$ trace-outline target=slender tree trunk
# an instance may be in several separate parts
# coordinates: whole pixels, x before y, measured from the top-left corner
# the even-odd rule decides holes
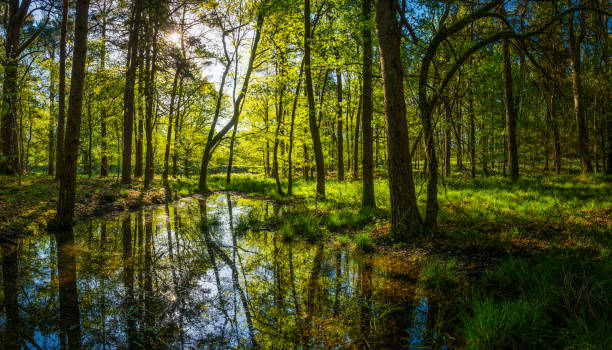
[[[88,127],[88,161],[87,166],[88,178],[92,177],[93,168],[92,159],[92,153],[93,129],[92,122],[91,103],[91,99],[90,97],[87,101],[87,105]]]
[[[55,97],[56,99],[55,80],[56,78],[54,66],[55,61],[55,47],[53,46],[50,51],[51,57],[50,79],[49,94],[50,106],[49,113],[50,117],[49,126],[49,134],[48,157],[48,175],[54,175],[55,155]]]
[[[101,159],[100,176],[105,178],[108,174],[107,142],[105,137],[107,137],[106,110],[101,102],[100,109],[101,145]],[[101,29],[102,33],[102,41],[101,43],[102,47],[101,52],[100,71],[104,72],[105,68],[106,50],[106,16],[102,16],[102,25]],[[98,96],[99,100],[103,97]]]
[[[65,155],[64,153],[63,169],[60,180],[58,207],[56,219],[56,225],[63,228],[70,227],[73,221],[75,199],[77,155],[80,139],[80,132],[86,59],[87,57],[87,41],[89,0],[76,0],[76,7],[75,30],[73,56],[73,61],[71,77],[71,86],[69,100],[69,106],[67,116],[67,123],[66,136],[64,142]]]
[[[473,103],[473,92],[470,83],[469,88],[469,108],[470,128],[470,132],[469,136],[470,138],[469,144],[470,162],[470,169],[471,177],[475,179],[476,171],[476,164],[475,149],[476,145],[475,138],[475,125]]]
[[[372,7],[371,0],[362,0],[362,6],[363,26],[362,30],[363,52],[363,64],[362,73],[363,77],[362,98],[362,121],[363,137],[362,160],[362,207],[376,208],[374,189],[373,141],[372,118],[373,114],[372,91],[372,39],[371,35],[372,17]],[[387,126],[391,127],[389,123],[392,118],[402,118],[401,112],[397,115],[387,115],[388,110],[396,103],[393,99],[400,96],[389,96],[389,103],[387,103],[388,90],[398,88],[396,80],[388,75],[397,73],[389,70],[398,69],[389,60],[395,59],[394,54],[399,58],[399,46],[394,49],[395,41],[394,22],[386,23],[391,18],[377,18],[381,15],[386,15],[385,11],[379,12],[388,6],[387,1],[383,0],[376,3],[376,30],[380,40],[386,40],[385,44],[386,52],[380,46],[381,60],[381,67],[385,62],[389,65],[383,69],[388,76],[383,78],[389,85],[385,84],[385,107]],[[383,59],[382,54],[388,54],[389,58]],[[394,228],[399,228],[397,220]],[[401,67],[398,71],[401,77]],[[407,130],[404,136],[408,137]],[[411,165],[409,161],[409,167],[411,172]]]
[[[337,89],[337,144],[338,162],[337,167],[338,175],[338,180],[344,181],[344,152],[343,145],[344,147],[343,132],[343,124],[342,117],[343,119],[342,107],[343,97],[342,78],[340,70],[337,67],[336,71]]]
[[[311,15],[310,0],[305,0],[304,11],[305,24],[304,37],[304,47],[305,81],[308,103],[308,108],[309,126],[312,137],[317,176],[317,184],[316,189],[318,197],[323,198],[325,197],[325,170],[324,157],[320,138],[319,129],[316,118],[316,109],[312,84],[311,63],[311,51],[310,47],[311,33],[311,26],[310,19]]]
[[[135,0],[132,16],[132,23],[128,41],[128,49],[127,66],[124,97],[124,109],[123,132],[123,162],[121,183],[128,184],[131,182],[132,146],[133,122],[135,108],[134,101],[134,93],[137,67],[138,63],[138,46],[141,17],[142,0]]]
[[[164,157],[164,169],[162,175],[163,181],[167,182],[168,178],[169,158],[172,139],[172,134],[174,111],[174,107],[177,89],[180,71],[178,64],[177,65],[173,81],[169,111],[167,129],[166,141]]]
[[[353,146],[353,179],[357,179],[359,174],[359,141],[360,129],[362,106],[362,102],[363,96],[362,90],[359,97],[355,125],[354,137]]]
[[[238,124],[236,123],[233,128],[232,135],[230,141],[229,153],[229,157],[226,176],[226,184],[230,184],[233,164],[234,151],[235,141],[237,130],[237,126]]]
[[[572,85],[574,101],[574,108],[577,130],[578,140],[577,140],[579,155],[580,153],[582,173],[592,173],[593,171],[589,149],[588,133],[586,120],[584,112],[581,81],[581,45],[584,29],[583,27],[580,33],[576,34],[574,27],[574,17],[572,13],[569,20],[569,42],[570,62],[572,69]]]
[[[154,94],[154,85],[157,67],[156,63],[158,50],[157,40],[160,24],[157,20],[150,40],[152,44],[152,49],[146,51],[146,65],[145,69],[148,73],[145,82],[145,126],[146,140],[145,167],[145,176],[144,187],[149,188],[154,176],[153,153],[153,113],[155,99]]]
[[[444,158],[445,176],[450,178],[451,172],[451,131],[450,126],[451,120],[451,109],[449,104],[445,102],[444,104],[445,110],[445,116],[444,141]]]
[[[292,196],[293,180],[293,163],[292,156],[294,141],[293,137],[294,133],[295,118],[297,107],[297,103],[299,98],[304,64],[304,60],[302,60],[298,76],[298,82],[296,88],[295,95],[292,108],[290,130],[289,146],[288,157],[288,185],[287,194]]]
[[[385,113],[388,155],[389,183],[391,211],[391,232],[395,238],[404,241],[411,235],[418,232],[421,221],[417,205],[412,170],[404,94],[403,79],[403,69],[401,63],[401,34],[396,21],[396,15],[393,6],[394,2],[390,0],[376,0],[376,29],[379,45],[381,68],[383,80]],[[364,94],[364,105],[367,103]]]
[[[144,50],[146,50],[145,46],[141,45],[142,47],[139,56],[138,71],[139,69],[138,80],[138,105],[136,127],[136,137],[134,177],[139,178],[143,176],[143,150],[144,128],[144,114],[142,101],[144,94],[144,88],[145,74],[143,60],[144,62]]]
[[[504,94],[505,116],[507,148],[509,167],[509,172],[510,180],[514,183],[519,177],[519,171],[518,154],[516,128],[516,113],[513,94],[513,88],[511,66],[509,44],[509,39],[502,39],[503,72],[504,80]]]

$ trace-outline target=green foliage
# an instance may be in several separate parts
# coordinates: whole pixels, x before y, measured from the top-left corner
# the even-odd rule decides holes
[[[464,336],[467,348],[471,350],[500,349],[540,349],[545,346],[544,337],[547,330],[542,307],[538,304],[525,299],[511,300],[499,302],[490,297],[477,298],[472,301],[472,314],[462,314]]]
[[[421,272],[418,280],[427,288],[434,291],[449,294],[458,287],[460,278],[456,269],[456,260],[452,259],[447,261],[435,258],[425,260],[420,263]]]
[[[363,252],[367,253],[372,252],[374,248],[372,239],[371,238],[368,234],[367,232],[361,232],[354,237],[354,241],[356,245],[357,249],[358,249]]]

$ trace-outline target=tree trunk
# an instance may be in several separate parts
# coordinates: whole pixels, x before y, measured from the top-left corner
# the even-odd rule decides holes
[[[519,170],[516,127],[516,113],[513,94],[513,88],[511,66],[509,44],[509,39],[502,39],[503,72],[504,80],[504,95],[505,115],[506,133],[507,147],[510,181],[515,182],[519,177]]]
[[[168,119],[166,141],[164,157],[164,169],[162,175],[163,179],[166,183],[168,180],[170,148],[171,148],[172,136],[173,121],[174,113],[174,107],[177,89],[180,71],[178,63],[176,69],[174,76],[172,88]]]
[[[101,159],[100,176],[105,178],[108,174],[108,169],[107,146],[106,139],[107,135],[106,118],[106,110],[101,103],[100,108],[101,116],[100,114],[101,132]],[[102,16],[102,25],[101,29],[102,33],[101,52],[101,56],[100,69],[102,73],[105,69],[106,49],[106,16]],[[97,97],[101,100],[101,95]]]
[[[574,28],[574,15],[572,14],[569,19],[569,42],[570,62],[572,69],[572,86],[574,101],[574,108],[577,130],[578,140],[577,140],[579,155],[580,153],[582,173],[593,173],[590,154],[588,147],[588,133],[586,120],[584,112],[581,81],[581,44],[583,36],[584,28],[581,29],[581,33],[576,34]]]
[[[144,88],[145,74],[143,60],[144,62],[144,44],[139,55],[139,59],[138,89],[138,105],[136,127],[136,137],[134,177],[138,178],[142,176],[143,170],[143,150],[144,128],[144,119],[143,121],[144,114],[142,100],[144,93]]]
[[[316,118],[316,109],[312,84],[310,40],[311,40],[311,26],[310,19],[311,13],[310,4],[310,0],[305,0],[304,11],[305,24],[304,37],[304,47],[305,81],[308,103],[308,108],[309,126],[312,137],[317,176],[317,184],[316,188],[317,196],[321,198],[325,198],[325,170],[324,157],[320,138],[319,129]]]
[[[294,141],[293,134],[294,136],[294,129],[296,110],[300,92],[304,62],[304,60],[302,60],[298,76],[298,82],[296,88],[295,95],[292,108],[290,130],[289,146],[288,157],[288,185],[287,194],[292,196],[293,180],[293,165],[292,156]]]
[[[87,51],[88,12],[89,0],[76,0],[75,34],[74,38],[73,61],[71,77],[71,86],[69,100],[69,106],[67,116],[67,123],[66,136],[64,142],[65,155],[64,153],[63,169],[60,180],[58,207],[56,219],[56,224],[60,227],[65,228],[71,226],[73,221],[76,186],[76,177],[77,155],[80,139],[80,132],[83,97],[83,92]]]
[[[158,50],[157,40],[160,24],[157,20],[150,40],[152,44],[152,49],[146,51],[146,64],[145,71],[147,71],[147,77],[145,81],[145,124],[146,142],[145,165],[145,176],[144,187],[149,188],[154,176],[153,153],[153,125],[154,93],[154,84],[157,67],[156,63]]]
[[[338,162],[337,167],[338,175],[338,180],[344,181],[344,152],[343,145],[344,147],[343,134],[343,124],[342,117],[343,119],[342,107],[343,97],[342,78],[340,70],[337,67],[336,71],[337,89],[337,152]]]
[[[229,157],[226,176],[226,184],[230,184],[233,164],[234,148],[237,129],[237,122],[234,126],[230,142],[229,153]]]
[[[358,179],[359,163],[359,140],[361,117],[362,110],[362,106],[363,92],[361,91],[358,103],[356,118],[355,123],[355,127],[353,147],[353,179]]]
[[[469,151],[470,155],[470,169],[471,177],[475,179],[476,170],[476,166],[475,149],[476,145],[475,138],[475,125],[473,103],[473,92],[471,88],[471,83],[468,88],[469,90],[468,95],[469,93],[469,107],[470,129]]]
[[[374,180],[372,115],[373,117],[372,88],[372,44],[371,29],[372,7],[371,0],[362,0],[362,6],[363,26],[362,30],[363,52],[363,64],[362,73],[363,77],[362,98],[362,123],[363,137],[362,160],[362,177],[363,181],[362,194],[362,207],[376,208],[374,189]],[[380,13],[379,7],[388,7],[387,0],[383,0],[376,4],[377,8],[376,29],[380,41],[382,33],[385,43],[386,53],[390,57],[383,60],[383,47],[380,48],[381,54],[381,65],[387,62],[389,67],[385,67],[385,74],[396,74],[388,69],[397,69],[390,60],[395,59],[394,54],[399,58],[399,47],[392,47],[395,43],[394,33],[395,21],[390,18],[380,18],[380,24],[378,16],[387,14],[384,11]],[[394,86],[385,84],[385,111],[395,103],[392,99],[387,104],[387,90],[390,88],[398,88],[397,84]],[[402,115],[393,116],[385,114],[388,125],[391,118],[402,118]],[[387,77],[386,81],[390,84],[396,83],[393,77]],[[391,98],[399,98],[400,96],[388,96]],[[409,164],[410,171],[412,171],[410,161]],[[385,22],[392,20],[391,24]],[[405,122],[405,109],[403,116]],[[402,90],[401,97],[403,100],[403,92]],[[400,66],[399,74],[402,74]],[[412,178],[410,174],[410,182]]]
[[[376,0],[376,32],[378,37],[383,84],[388,156],[389,181],[391,212],[391,232],[395,238],[404,241],[411,235],[418,231],[421,221],[417,205],[412,170],[404,94],[403,79],[403,69],[401,65],[401,34],[396,21],[396,16],[393,6],[394,2],[390,0]],[[364,96],[364,105],[367,103]]]
[[[138,61],[138,49],[139,31],[141,19],[141,14],[142,0],[135,0],[132,17],[133,21],[129,35],[128,44],[127,68],[124,95],[124,109],[123,132],[123,155],[122,160],[123,165],[121,183],[128,184],[131,182],[132,146],[133,122],[135,108],[134,103],[134,95],[136,72]]]
[[[92,177],[93,168],[92,159],[92,152],[93,130],[92,121],[91,104],[91,100],[90,97],[87,101],[87,105],[88,127],[88,151],[87,155],[88,159],[87,168],[88,178]]]
[[[49,93],[50,107],[49,111],[50,115],[49,128],[49,134],[48,157],[48,175],[54,175],[55,151],[55,127],[54,123],[55,119],[55,100],[56,96],[55,83],[55,71],[54,67],[55,51],[55,46],[53,46],[50,51],[51,60]]]
[[[3,57],[4,79],[3,87],[2,116],[0,127],[0,143],[2,156],[0,158],[0,174],[11,175],[16,175],[21,174],[20,153],[17,119],[18,85],[19,64],[20,60],[21,31],[28,13],[31,0],[24,0],[20,6],[19,1],[10,1],[7,8],[3,9],[9,12],[3,15],[8,17],[5,29],[6,35],[4,39],[5,57]]]

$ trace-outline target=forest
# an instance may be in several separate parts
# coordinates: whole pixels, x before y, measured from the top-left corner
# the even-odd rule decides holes
[[[603,0],[0,0],[0,264],[0,349],[608,349],[612,343],[612,84],[612,4]]]

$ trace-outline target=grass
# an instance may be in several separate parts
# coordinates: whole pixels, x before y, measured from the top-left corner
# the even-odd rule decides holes
[[[473,315],[463,315],[464,333],[467,349],[475,350],[498,349],[541,349],[547,347],[545,341],[546,324],[541,306],[525,299],[509,300],[499,302],[489,297],[476,299],[473,303]]]
[[[362,251],[367,253],[373,251],[373,243],[372,239],[368,234],[367,232],[363,232],[358,234],[354,237],[354,241],[358,250]]]
[[[423,284],[424,287],[434,291],[443,293],[448,295],[459,286],[460,277],[456,268],[456,260],[451,258],[448,262],[437,258],[433,258],[422,261],[420,265],[421,271],[419,278],[419,282]]]

